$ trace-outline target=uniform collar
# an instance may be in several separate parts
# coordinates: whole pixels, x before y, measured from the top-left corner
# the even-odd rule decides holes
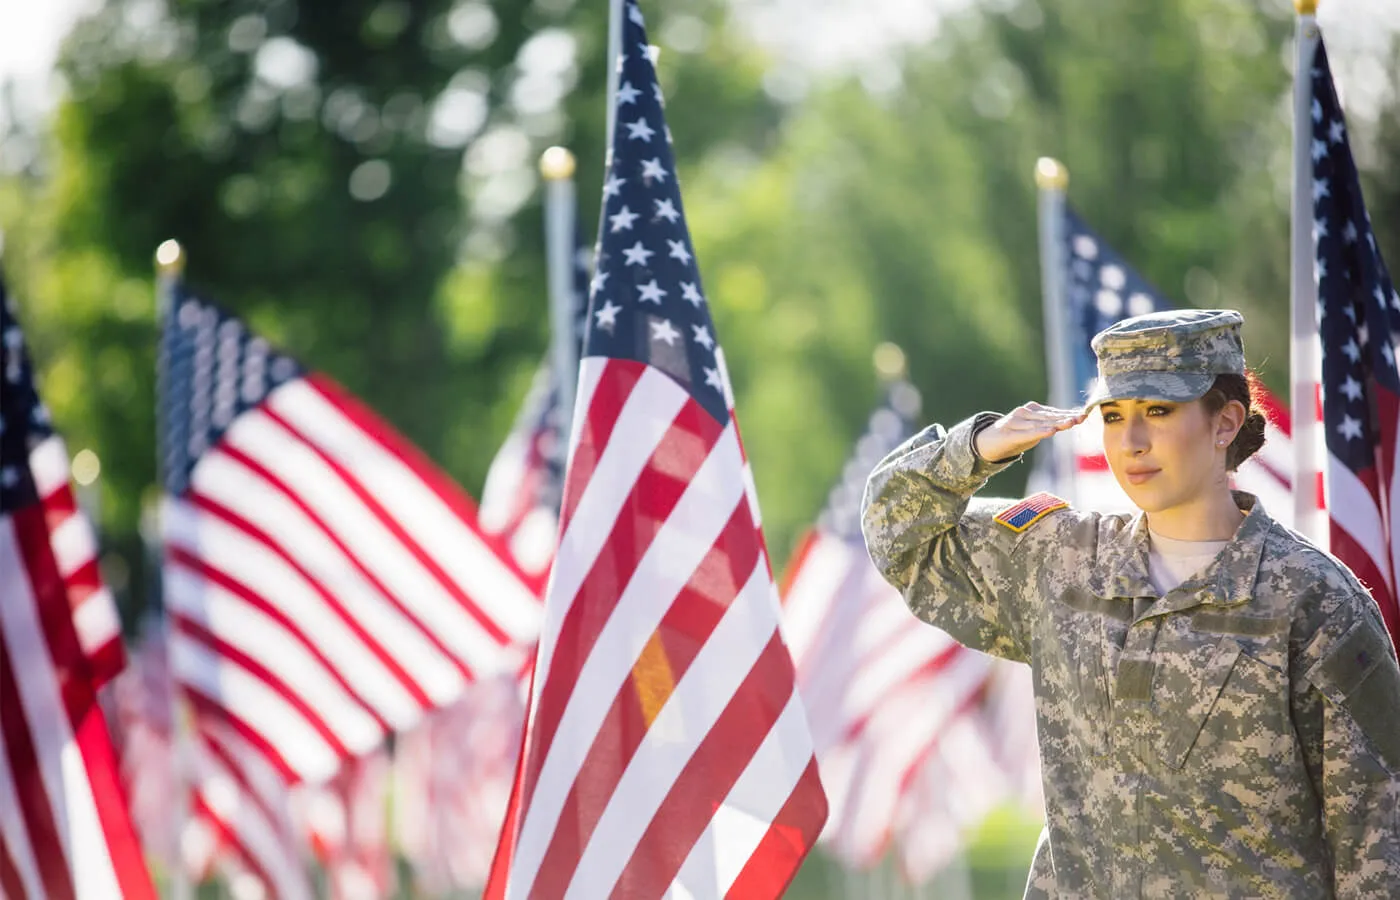
[[[1232,494],[1236,504],[1247,515],[1234,536],[1222,551],[1220,557],[1202,572],[1184,582],[1151,608],[1152,615],[1178,611],[1200,605],[1233,606],[1248,601],[1253,595],[1266,539],[1274,522],[1254,495],[1235,490]],[[1087,585],[1096,596],[1127,599],[1159,596],[1148,575],[1149,538],[1145,514],[1139,513],[1126,531],[1100,547],[1099,559]]]
[[[1088,587],[1094,595],[1107,598],[1119,598],[1158,597],[1158,592],[1150,581],[1148,568],[1149,538],[1145,514],[1138,512],[1127,529],[1108,541],[1100,543],[1098,558],[1088,580]]]

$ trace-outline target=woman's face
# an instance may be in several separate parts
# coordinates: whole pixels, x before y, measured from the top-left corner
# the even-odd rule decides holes
[[[1117,482],[1136,506],[1150,514],[1187,504],[1219,489],[1224,476],[1224,450],[1238,428],[1219,414],[1211,415],[1201,400],[1182,403],[1153,400],[1127,399],[1102,403],[1105,454]]]

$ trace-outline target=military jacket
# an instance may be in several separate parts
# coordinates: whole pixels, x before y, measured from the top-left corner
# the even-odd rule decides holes
[[[1330,897],[1400,898],[1400,668],[1375,602],[1345,566],[1272,520],[1249,494],[1234,495],[1246,516],[1233,539],[1206,569],[1160,597],[1148,579],[1148,533],[1144,518],[1056,508],[1020,531],[1023,518],[996,517],[1016,502],[972,497],[990,475],[1006,466],[979,459],[971,446],[976,418],[948,430],[932,425],[887,457],[870,476],[863,504],[863,528],[872,559],[916,614],[973,648],[1031,665],[1049,833],[1035,853],[1027,898]]]

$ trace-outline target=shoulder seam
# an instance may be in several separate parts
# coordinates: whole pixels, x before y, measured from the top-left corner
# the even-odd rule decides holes
[[[1324,563],[1330,572],[1341,577],[1345,581],[1369,596],[1369,592],[1352,571],[1336,557],[1313,544],[1303,536],[1295,531],[1274,521],[1270,530],[1270,535],[1277,533],[1286,541],[1292,551],[1301,550]]]

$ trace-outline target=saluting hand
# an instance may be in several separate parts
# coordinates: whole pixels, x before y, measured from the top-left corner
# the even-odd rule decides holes
[[[1061,409],[1031,402],[1016,408],[979,432],[974,439],[977,453],[985,460],[994,461],[1011,458],[1030,450],[1043,440],[1057,432],[1066,430],[1083,422],[1088,415],[1084,409]]]

